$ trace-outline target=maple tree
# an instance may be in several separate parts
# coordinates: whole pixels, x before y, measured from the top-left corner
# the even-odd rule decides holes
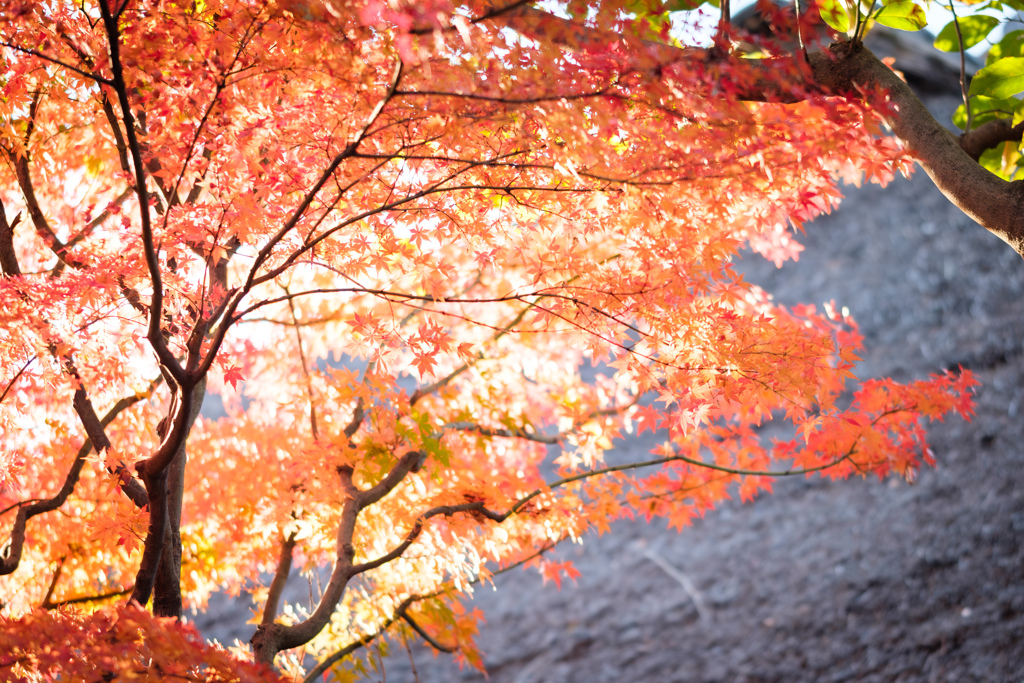
[[[886,182],[917,160],[958,206],[1024,254],[1023,186],[1012,179],[1020,158],[1022,32],[1006,34],[965,96],[962,137],[947,134],[894,72],[859,44],[872,21],[920,29],[924,14],[913,3],[851,4],[830,0],[799,16],[767,4],[761,9],[782,34],[834,39],[795,50],[760,40],[756,58],[738,53],[727,0],[713,47],[683,48],[669,31],[700,3],[618,0],[567,3],[561,16],[523,2],[412,2],[87,0],[77,3],[4,0],[0,180],[0,507],[3,533],[0,671],[10,680],[179,676],[267,681],[316,657],[308,681],[329,670],[342,679],[364,665],[351,656],[373,638],[410,635],[480,666],[472,639],[479,617],[458,602],[470,585],[516,565],[535,565],[556,582],[575,571],[543,553],[623,516],[663,517],[679,529],[731,494],[748,500],[783,475],[912,475],[931,459],[922,424],[954,411],[969,416],[973,378],[964,370],[906,384],[853,377],[859,340],[855,321],[834,306],[784,308],[736,273],[731,259],[746,246],[780,263],[800,253],[791,231],[838,204],[840,177]],[[211,647],[177,618],[221,588],[235,591],[267,575],[252,652]],[[281,604],[282,588],[294,565],[331,570],[315,608]],[[961,50],[982,40],[999,24],[973,7],[937,39],[939,47]],[[662,443],[643,462],[605,463],[614,441],[653,430]],[[789,425],[793,438],[765,443],[757,428],[772,419]],[[199,418],[207,394],[223,399],[224,417]]]

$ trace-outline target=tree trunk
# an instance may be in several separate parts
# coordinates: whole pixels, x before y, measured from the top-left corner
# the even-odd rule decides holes
[[[167,507],[168,521],[166,528],[164,548],[162,553],[154,587],[153,612],[156,616],[181,618],[182,612],[182,601],[180,583],[182,548],[180,532],[185,475],[187,460],[187,435],[169,466],[167,479],[168,493]],[[200,412],[205,394],[206,380],[202,379],[193,390],[192,409],[188,418],[187,433],[189,433]]]

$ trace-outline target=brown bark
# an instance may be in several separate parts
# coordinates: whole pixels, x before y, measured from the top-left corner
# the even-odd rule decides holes
[[[189,415],[185,435],[168,467],[167,482],[168,491],[167,506],[167,524],[164,541],[164,547],[158,568],[154,585],[153,602],[153,612],[156,616],[181,618],[182,612],[182,600],[180,582],[182,547],[180,530],[187,458],[187,437],[199,415],[205,394],[206,382],[204,378],[193,390],[192,407]]]
[[[937,122],[909,86],[867,49],[855,43],[841,43],[809,56],[815,82],[826,91],[837,95],[852,96],[857,85],[880,85],[889,92],[894,112],[886,118],[894,133],[905,145],[942,193],[961,210],[1024,256],[1024,181],[1004,181],[981,166],[962,148],[959,139]]]
[[[20,221],[20,213],[15,217],[13,221],[9,222],[2,202],[0,202],[0,272],[5,277],[22,275],[13,243],[14,231]]]
[[[348,581],[359,572],[368,569],[365,565],[355,566],[354,561],[355,557],[354,536],[356,521],[361,510],[375,503],[393,490],[411,471],[415,471],[422,463],[423,454],[417,451],[410,451],[404,455],[381,481],[370,489],[363,491],[359,490],[353,482],[353,470],[349,468],[339,468],[338,473],[342,489],[346,496],[337,532],[336,543],[337,554],[334,568],[320,601],[313,612],[307,619],[289,626],[278,623],[261,623],[250,642],[257,661],[271,666],[278,652],[305,644],[313,638],[328,624],[330,617],[343,597]]]
[[[982,124],[969,132],[962,134],[959,139],[959,144],[971,158],[977,161],[986,150],[994,147],[1003,142],[1011,141],[1020,142],[1024,133],[1024,121],[1013,127],[1011,119],[992,119]]]
[[[169,483],[169,472],[171,464],[178,454],[184,450],[190,428],[198,411],[193,391],[197,385],[174,387],[175,399],[172,403],[168,430],[160,445],[152,456],[137,463],[136,468],[148,494],[150,520],[139,569],[136,575],[135,586],[130,599],[144,606],[149,600],[156,584],[163,554],[168,547],[167,541],[171,534],[171,489]],[[167,598],[162,598],[160,609],[174,609]]]
[[[282,540],[282,544],[277,567],[272,581],[269,587],[267,600],[262,615],[261,624],[271,624],[276,617],[280,604],[281,598],[292,568],[294,549],[296,545],[296,536],[294,532]]]

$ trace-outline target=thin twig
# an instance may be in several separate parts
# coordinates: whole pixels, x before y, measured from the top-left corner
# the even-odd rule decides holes
[[[456,647],[445,646],[428,633],[406,612],[402,614],[402,619],[406,621],[412,629],[424,639],[428,643],[437,650],[447,653],[452,653],[456,651]]]
[[[303,341],[293,300],[286,285],[280,285],[288,296],[287,303],[292,320],[297,343],[298,353],[306,384],[307,395],[309,402],[309,414],[312,434],[314,441],[319,440],[315,399],[311,375],[309,369]]]
[[[106,85],[112,85],[112,81],[92,73],[85,71],[35,49],[27,48],[5,41],[0,41],[0,45],[38,58],[69,70],[95,82]]]
[[[2,393],[0,393],[0,404],[4,400],[15,383],[22,375],[36,358],[35,356],[27,361],[7,384]]]
[[[949,6],[950,11],[953,16],[953,20],[958,40],[958,44],[960,60],[960,79],[962,98],[964,102],[966,117],[965,133],[970,132],[973,120],[966,78],[966,71],[965,52],[962,33],[952,0],[951,0]]]

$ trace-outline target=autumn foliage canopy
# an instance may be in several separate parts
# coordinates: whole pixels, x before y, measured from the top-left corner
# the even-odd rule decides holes
[[[417,638],[479,666],[473,637],[479,617],[459,600],[497,571],[526,563],[558,582],[575,570],[544,555],[556,544],[606,530],[617,517],[663,518],[680,529],[727,497],[753,498],[781,474],[912,476],[932,458],[922,429],[927,420],[970,411],[970,373],[944,374],[909,384],[855,378],[858,326],[837,306],[782,308],[735,270],[740,249],[783,263],[800,255],[794,233],[838,203],[840,178],[885,183],[913,161],[880,122],[892,104],[881,86],[840,97],[812,86],[805,61],[768,41],[760,46],[771,74],[730,52],[727,32],[708,50],[676,47],[660,2],[571,2],[558,17],[520,2],[450,1],[4,0],[0,34],[0,532],[0,670],[5,680],[80,680],[183,676],[214,680],[276,680],[279,671],[348,676],[359,669],[358,648],[373,638]],[[228,652],[174,619],[204,606],[213,591],[254,590],[261,606],[253,643]],[[314,606],[281,604],[281,586],[293,567],[329,574]],[[612,446],[649,431],[658,445],[640,461],[624,461]],[[795,30],[793,13],[770,9],[781,31]],[[818,13],[808,13],[802,30],[825,32]],[[781,439],[760,438],[769,421],[782,422]]]

